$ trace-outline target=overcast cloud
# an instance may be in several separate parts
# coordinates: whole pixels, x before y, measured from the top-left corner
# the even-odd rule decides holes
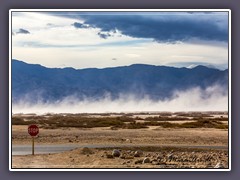
[[[159,15],[148,16],[140,15],[92,15],[82,16],[84,22],[92,27],[100,28],[104,32],[113,32],[119,30],[122,34],[138,38],[151,38],[158,42],[167,42],[186,41],[195,38],[205,40],[228,41],[227,16],[221,19],[219,18],[213,18],[213,15],[194,14],[172,15],[168,15],[166,12],[166,15],[159,16]],[[79,27],[82,28],[83,25]]]
[[[227,12],[144,12],[53,12],[49,13],[27,12],[14,12],[12,18],[12,32],[13,44],[12,48],[13,56],[12,58],[22,60],[29,63],[40,64],[49,67],[55,67],[70,66],[76,68],[96,67],[101,68],[112,66],[120,66],[138,63],[158,65],[164,65],[179,66],[179,64],[189,66],[197,64],[195,63],[214,66],[223,69],[227,68],[228,60],[228,16]],[[117,60],[112,61],[113,57]]]

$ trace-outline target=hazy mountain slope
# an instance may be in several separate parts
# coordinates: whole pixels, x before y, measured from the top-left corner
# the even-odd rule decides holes
[[[85,98],[98,99],[102,98],[107,95],[114,99],[122,95],[133,95],[138,98],[146,96],[154,100],[162,99],[171,97],[174,91],[179,90],[186,90],[193,87],[199,87],[204,88],[218,84],[220,84],[227,92],[228,80],[228,70],[223,71],[203,66],[198,66],[192,69],[184,68],[178,68],[162,66],[157,66],[140,64],[136,64],[129,66],[118,67],[99,69],[93,68],[76,70],[72,68],[47,68],[40,65],[28,64],[21,61],[13,60],[12,63],[12,93],[13,101],[18,101],[23,98],[33,102],[38,100],[49,101],[56,101],[68,96],[75,96],[81,99]]]

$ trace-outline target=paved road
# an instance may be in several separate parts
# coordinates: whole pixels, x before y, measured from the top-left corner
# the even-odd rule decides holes
[[[57,145],[35,145],[35,154],[42,154],[57,153],[67,151],[74,149],[83,147],[94,148],[114,147],[116,147],[117,146],[111,145],[108,146],[104,145],[87,145],[69,144],[59,144]],[[13,145],[12,148],[12,155],[25,155],[32,154],[32,146],[30,145]]]
[[[160,146],[158,145],[134,145],[133,144],[127,145],[88,145],[70,144],[59,144],[57,145],[36,145],[35,148],[35,154],[42,154],[57,153],[67,151],[74,149],[83,147],[94,148],[107,148],[120,147],[118,148],[125,147],[130,147],[149,146]],[[32,153],[32,149],[31,145],[13,145],[12,148],[12,155],[28,155]],[[177,145],[172,145],[172,146],[173,147],[186,148],[190,148],[215,149],[223,149],[228,150],[228,147],[226,146],[195,146]],[[171,146],[167,145],[162,145],[159,147],[171,147]]]

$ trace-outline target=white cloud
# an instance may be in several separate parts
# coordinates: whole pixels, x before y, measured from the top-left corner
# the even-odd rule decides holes
[[[12,31],[17,32],[19,28],[23,28],[29,31],[31,34],[20,34],[12,36],[13,42],[12,50],[13,54],[12,58],[22,60],[29,63],[40,64],[49,67],[59,67],[63,64],[76,68],[96,67],[100,68],[112,66],[123,66],[138,63],[158,65],[166,65],[173,62],[201,62],[215,64],[226,64],[228,59],[228,48],[226,43],[212,42],[201,42],[200,44],[194,40],[184,43],[169,44],[153,42],[151,39],[140,39],[122,35],[118,32],[112,36],[106,39],[101,38],[96,34],[100,31],[97,28],[77,29],[71,25],[75,22],[82,22],[81,19],[68,18],[60,16],[54,16],[42,13],[30,12],[13,12]],[[181,13],[188,18],[193,18],[185,13]],[[219,20],[223,17],[218,15],[219,22],[224,22]],[[209,18],[209,15],[201,17],[202,18]],[[117,58],[117,61],[110,61],[114,58]]]

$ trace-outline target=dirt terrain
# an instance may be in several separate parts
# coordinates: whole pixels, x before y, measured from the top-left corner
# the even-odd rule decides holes
[[[167,168],[228,168],[228,119],[226,113],[209,113],[198,115],[186,114],[176,119],[176,114],[151,114],[151,117],[156,119],[147,119],[150,115],[132,114],[129,119],[124,118],[124,123],[120,123],[116,120],[111,118],[111,125],[108,125],[104,118],[109,117],[109,115],[86,115],[94,119],[89,120],[105,121],[99,125],[96,123],[97,128],[93,126],[85,127],[85,118],[83,125],[79,125],[83,121],[83,117],[76,119],[77,126],[64,117],[69,115],[61,116],[62,120],[70,123],[59,126],[58,119],[54,118],[54,123],[49,123],[50,115],[41,119],[42,116],[30,115],[18,115],[12,116],[19,119],[13,119],[12,132],[12,145],[31,144],[31,138],[27,132],[28,122],[31,123],[34,118],[40,129],[40,133],[35,139],[35,144],[63,144],[96,145],[104,145],[109,146],[114,145],[117,147],[111,148],[79,148],[66,152],[49,154],[25,155],[12,156],[12,168],[158,168],[162,169]],[[111,115],[111,117],[120,117],[123,115]],[[196,148],[199,146],[206,146],[209,148]],[[225,147],[223,150],[217,147]],[[76,116],[70,118],[76,118]],[[198,123],[204,121],[204,123]]]

